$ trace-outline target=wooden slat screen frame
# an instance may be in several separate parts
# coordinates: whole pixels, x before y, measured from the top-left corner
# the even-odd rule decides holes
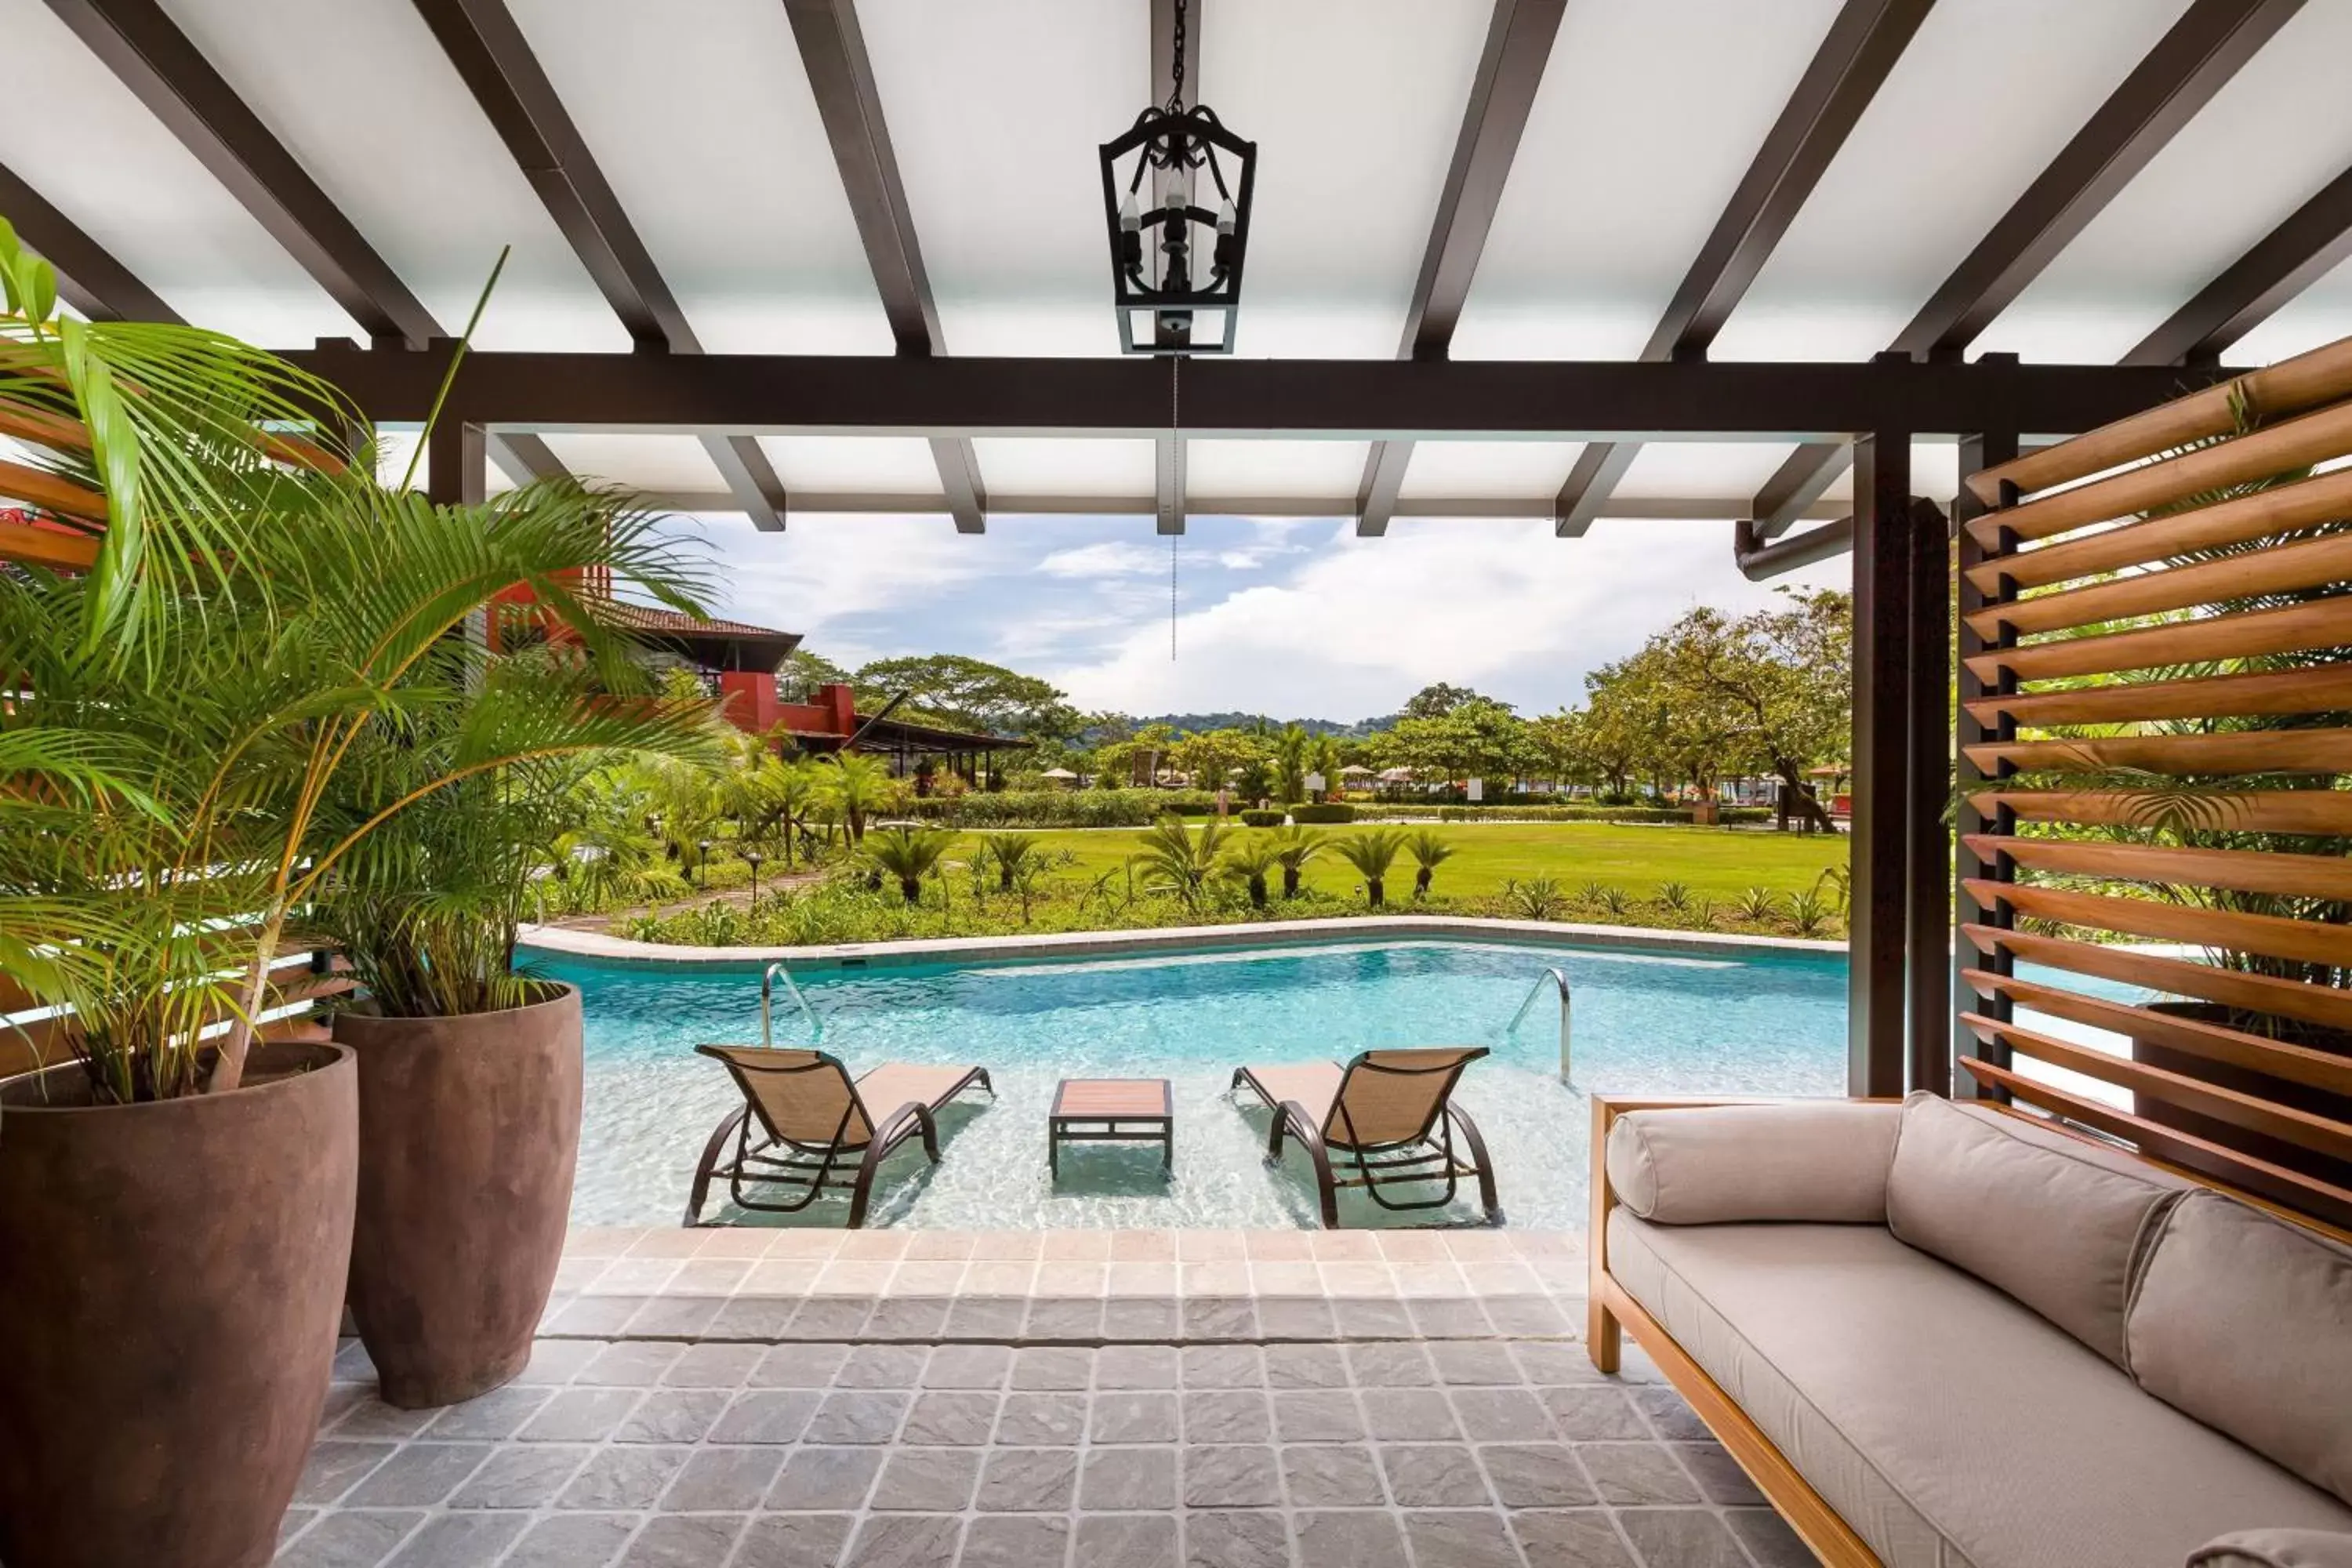
[[[1981,1044],[1959,1064],[1976,1092],[2124,1142],[2327,1223],[2352,1224],[2352,468],[2303,471],[2352,454],[2352,339],[1967,477],[1968,492],[1987,509],[1967,521],[1961,574],[1970,593],[1962,711],[1984,734],[1958,748],[1969,772],[1961,850],[1982,873],[1961,877],[1957,1032]],[[2122,1053],[2064,1031],[2070,1023],[2132,1042]],[[2194,1006],[2100,991],[2116,983]],[[2200,947],[2203,957],[2149,951],[2149,943]],[[2122,1110],[2097,1085],[2127,1091]]]

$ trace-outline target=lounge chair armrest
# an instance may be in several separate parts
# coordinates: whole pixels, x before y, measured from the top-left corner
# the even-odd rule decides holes
[[[871,1150],[886,1152],[908,1134],[910,1121],[919,1129],[930,1158],[936,1162],[938,1155],[936,1121],[930,1107],[919,1101],[908,1100],[885,1116],[876,1129],[869,1146]]]
[[[1606,1137],[1606,1173],[1616,1201],[1642,1218],[1663,1224],[1782,1222],[1884,1224],[1886,1218],[1886,1186],[1901,1107],[1892,1102],[1799,1099],[1773,1103],[1633,1110],[1615,1117]]]
[[[2274,1528],[2231,1532],[2195,1551],[2188,1560],[2188,1568],[2352,1568],[2352,1534],[2296,1529]]]

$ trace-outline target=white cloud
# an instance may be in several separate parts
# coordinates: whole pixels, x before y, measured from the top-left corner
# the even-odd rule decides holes
[[[1037,563],[1037,570],[1054,577],[1082,579],[1129,577],[1149,574],[1163,574],[1168,567],[1165,554],[1143,544],[1120,542],[1104,542],[1053,552]]]

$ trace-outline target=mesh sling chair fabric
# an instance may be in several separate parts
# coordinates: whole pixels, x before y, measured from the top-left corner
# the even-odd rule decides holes
[[[974,1083],[994,1094],[987,1070],[975,1067],[883,1063],[854,1081],[843,1063],[830,1054],[808,1049],[705,1045],[695,1049],[724,1065],[745,1100],[723,1118],[707,1142],[694,1179],[683,1223],[697,1226],[713,1177],[724,1177],[731,1200],[743,1209],[772,1213],[799,1213],[830,1188],[850,1190],[849,1228],[863,1226],[881,1161],[909,1138],[919,1136],[931,1163],[939,1160],[935,1111]],[[790,1194],[781,1201],[761,1201],[746,1191],[752,1184],[780,1189]]]
[[[1475,1123],[1450,1097],[1466,1066],[1489,1054],[1488,1048],[1462,1047],[1375,1050],[1360,1053],[1343,1067],[1339,1062],[1242,1067],[1234,1073],[1233,1088],[1248,1088],[1274,1111],[1267,1159],[1278,1162],[1286,1137],[1306,1147],[1315,1172],[1323,1226],[1338,1227],[1337,1194],[1340,1187],[1362,1187],[1374,1203],[1393,1212],[1436,1208],[1454,1201],[1462,1177],[1475,1177],[1488,1223],[1501,1221],[1491,1163]],[[1436,1197],[1391,1199],[1382,1187],[1441,1182],[1444,1187]]]

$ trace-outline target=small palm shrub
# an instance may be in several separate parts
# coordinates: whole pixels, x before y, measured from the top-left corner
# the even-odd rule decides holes
[[[1435,868],[1456,852],[1456,847],[1433,830],[1423,829],[1411,836],[1407,847],[1417,864],[1413,898],[1421,900],[1428,896]]]
[[[1799,937],[1810,938],[1820,935],[1830,924],[1832,914],[1828,902],[1814,889],[1809,889],[1793,896],[1789,902],[1789,916],[1792,929]]]
[[[1506,881],[1504,891],[1506,904],[1515,915],[1527,920],[1549,921],[1564,909],[1567,900],[1552,879],[1536,878],[1525,882],[1513,879]]]
[[[1228,829],[1213,820],[1204,823],[1198,836],[1192,833],[1181,817],[1170,813],[1142,836],[1142,847],[1131,859],[1145,889],[1175,896],[1189,909],[1198,908],[1216,870]]]
[[[1694,925],[1701,930],[1711,929],[1716,925],[1717,910],[1713,900],[1700,900],[1690,911]]]
[[[898,880],[904,902],[911,906],[920,902],[922,881],[935,870],[948,847],[960,837],[950,829],[897,826],[867,832],[862,843],[863,852],[875,869]]]
[[[1634,900],[1627,890],[1620,887],[1609,886],[1601,889],[1598,902],[1612,917],[1622,918],[1631,911]]]
[[[1778,915],[1781,898],[1773,889],[1760,886],[1751,886],[1734,901],[1733,910],[1739,919],[1751,923],[1768,923]]]
[[[1334,846],[1338,853],[1364,878],[1368,907],[1377,909],[1384,906],[1384,885],[1386,876],[1404,845],[1405,837],[1400,829],[1377,828],[1339,839]]]
[[[1012,892],[1024,865],[1032,863],[1036,852],[1036,840],[1024,834],[998,832],[982,836],[982,856],[995,868],[1000,892]]]
[[[1285,826],[1275,830],[1270,840],[1276,847],[1276,858],[1283,873],[1283,898],[1289,900],[1299,895],[1301,875],[1305,867],[1328,845],[1326,837],[1310,829],[1296,826]]]
[[[1282,864],[1282,849],[1266,835],[1254,833],[1223,852],[1223,870],[1244,882],[1250,903],[1254,909],[1264,910],[1268,904],[1267,875]]]
[[[1606,885],[1596,879],[1585,880],[1576,896],[1580,903],[1591,907],[1599,907],[1604,902],[1608,890]]]
[[[1690,900],[1690,890],[1687,884],[1678,881],[1668,881],[1659,887],[1657,894],[1660,902],[1667,910],[1678,914],[1685,912],[1688,907]]]

